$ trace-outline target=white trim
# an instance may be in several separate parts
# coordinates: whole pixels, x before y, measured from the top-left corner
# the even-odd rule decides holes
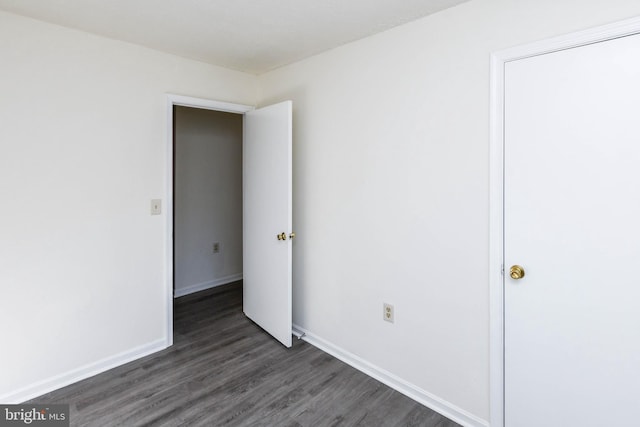
[[[165,244],[165,311],[166,315],[165,322],[165,338],[167,347],[173,344],[173,261],[173,109],[174,105],[228,112],[243,114],[256,108],[246,105],[185,96],[173,94],[166,94],[166,105],[167,129],[165,147],[166,158],[165,171],[165,198],[166,202]]]
[[[358,370],[390,387],[427,407],[456,422],[463,426],[472,427],[485,427],[489,426],[488,422],[456,406],[451,403],[432,394],[373,364],[361,358],[318,336],[299,326],[294,324],[293,329],[303,334],[301,339],[344,362]]]
[[[174,294],[174,298],[178,298],[184,296],[201,291],[209,289],[231,283],[238,281],[243,279],[243,273],[238,273],[240,274],[231,275],[209,281],[196,284],[188,286],[184,288],[176,289]]]
[[[88,378],[114,368],[162,350],[166,348],[165,339],[160,339],[149,343],[85,365],[69,371],[35,383],[22,388],[0,396],[0,401],[4,404],[17,404],[29,400],[74,383]]]
[[[614,23],[538,41],[502,50],[493,54],[505,62],[518,60],[582,46],[636,34],[640,31],[640,17],[636,17]]]
[[[170,94],[166,95],[172,106],[174,105],[219,111],[243,114],[255,109],[255,107],[247,105],[226,102],[178,95]]]
[[[640,33],[640,16],[611,24],[499,51],[491,54],[490,89],[490,251],[489,263],[490,307],[490,418],[492,427],[504,427],[504,421],[504,288],[502,269],[504,258],[504,238],[503,234],[504,214],[503,198],[504,176],[504,65],[509,62],[631,35]]]
[[[503,202],[504,164],[503,130],[504,62],[495,55],[491,55],[491,81],[490,110],[491,119],[490,134],[490,212],[489,235],[489,258],[490,336],[490,355],[489,362],[490,382],[489,386],[490,396],[490,416],[491,426],[504,426],[504,392],[503,315],[504,311],[503,302],[503,280],[502,276],[503,262]]]

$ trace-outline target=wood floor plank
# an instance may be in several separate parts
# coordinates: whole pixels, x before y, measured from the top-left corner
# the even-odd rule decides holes
[[[400,426],[453,427],[457,424],[301,340],[294,340],[292,348],[287,349],[242,314],[242,288],[239,282],[177,299],[174,306],[174,345],[167,349],[39,397],[31,402],[70,404],[71,425],[104,427],[119,426],[205,426],[236,427],[247,426],[284,427],[365,426],[385,427]]]

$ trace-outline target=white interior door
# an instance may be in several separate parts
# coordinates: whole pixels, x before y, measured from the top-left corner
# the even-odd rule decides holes
[[[287,347],[291,347],[292,335],[292,242],[290,236],[292,232],[292,104],[290,100],[246,113],[244,120],[243,165],[243,308],[247,316]]]
[[[506,63],[505,69],[505,284],[504,354],[505,366],[505,425],[523,427],[638,425],[640,418],[640,279],[637,270],[640,256],[640,34]],[[512,265],[521,265],[526,273],[522,279],[514,280],[509,276]]]

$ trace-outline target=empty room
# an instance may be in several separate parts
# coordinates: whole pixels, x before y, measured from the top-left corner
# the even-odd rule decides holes
[[[308,0],[212,1],[0,0],[0,397],[0,425],[145,426],[347,426],[592,427],[638,424],[640,387],[640,291],[634,269],[640,256],[639,196],[640,5],[637,0],[358,0],[313,2]]]

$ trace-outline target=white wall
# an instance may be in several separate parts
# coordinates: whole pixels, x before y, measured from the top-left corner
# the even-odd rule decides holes
[[[167,178],[166,92],[253,105],[257,94],[255,77],[153,51],[148,49],[0,12],[0,254],[0,321],[2,337],[0,356],[0,401],[20,399],[113,360],[113,356],[155,348],[166,339],[165,215],[150,216],[150,199],[164,197]]]
[[[178,296],[237,280],[242,276],[242,138],[243,116],[239,114],[175,106],[175,209],[174,213],[175,271],[175,292]],[[213,253],[213,242],[220,242],[220,252]]]
[[[294,228],[297,235],[294,248],[294,322],[335,348],[391,374],[423,397],[432,398],[473,424],[484,424],[489,418],[488,184],[489,168],[489,58],[492,51],[625,18],[640,14],[640,3],[636,0],[474,0],[443,12],[260,76],[261,105],[292,98],[294,106]],[[395,304],[395,324],[382,321],[382,302]]]

